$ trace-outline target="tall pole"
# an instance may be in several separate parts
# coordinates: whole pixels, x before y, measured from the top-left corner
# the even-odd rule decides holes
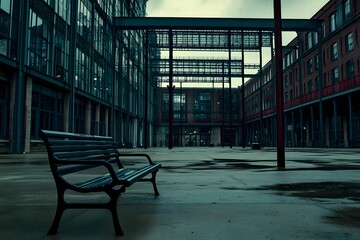
[[[169,127],[168,144],[168,148],[171,149],[173,148],[173,88],[174,90],[173,81],[173,33],[171,28],[169,31],[169,84],[168,88],[169,94]]]
[[[277,124],[277,165],[278,169],[285,168],[285,150],[284,146],[283,117],[283,84],[282,61],[282,36],[281,13],[281,0],[274,0],[274,5],[275,31],[275,66],[276,88],[276,102]]]
[[[148,30],[145,30],[145,77],[144,92],[145,90],[144,96],[145,94],[144,111],[144,148],[147,149],[148,147],[148,93],[149,73],[149,68],[148,64],[149,52],[149,47],[148,40],[149,42]]]
[[[262,49],[262,33],[260,30],[259,35],[259,58],[260,66],[259,73],[260,91],[260,102],[259,106],[260,112],[260,129],[258,142],[259,142],[261,147],[263,147],[263,134],[264,136],[263,130],[264,126],[263,121],[264,120],[263,117],[263,77],[262,66],[263,62]]]
[[[184,146],[183,145],[182,136],[183,138],[183,122],[182,120],[183,112],[182,103],[183,105],[182,100],[182,81],[180,81],[180,147]]]
[[[245,126],[245,83],[245,71],[244,60],[245,56],[244,49],[244,33],[242,30],[242,50],[241,48],[242,54],[242,67],[241,65],[242,71],[241,69],[242,73],[242,147],[245,148],[246,137]]]
[[[226,146],[225,145],[225,87],[224,70],[224,61],[222,64],[222,128],[221,133],[222,139],[221,137],[222,147]]]
[[[231,51],[231,30],[229,30],[228,33],[228,49],[229,63],[228,70],[229,88],[229,108],[230,116],[229,120],[230,128],[230,148],[232,148],[232,96],[231,75],[231,64],[232,60]]]

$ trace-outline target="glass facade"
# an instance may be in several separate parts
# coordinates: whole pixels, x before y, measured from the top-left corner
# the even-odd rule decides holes
[[[22,112],[17,121],[32,120],[25,124],[24,132],[30,130],[31,140],[39,140],[39,129],[61,130],[114,136],[117,141],[128,142],[132,140],[143,141],[138,136],[143,124],[145,95],[144,90],[145,73],[144,68],[144,31],[116,31],[113,25],[112,16],[146,16],[146,0],[77,0],[75,7],[72,0],[31,0],[27,1],[13,0],[0,0],[0,54],[9,57],[4,59],[13,64],[11,69],[1,67],[0,74],[1,89],[0,94],[0,139],[9,138],[9,124],[11,92],[22,92],[26,101],[31,101],[26,106],[31,106],[31,110]],[[148,110],[152,118],[148,120],[150,125],[154,125],[154,114],[152,108],[156,101],[148,99]],[[12,83],[17,81],[16,77],[21,77],[22,86],[26,89],[13,89]],[[149,93],[155,92],[156,84],[149,83]],[[17,107],[25,109],[25,103],[19,103]],[[119,125],[125,127],[113,126],[116,118]],[[149,97],[156,98],[156,94],[149,94]],[[22,68],[21,75],[16,74]],[[24,144],[22,138],[19,145]],[[134,146],[142,144],[134,142]],[[19,49],[25,49],[20,54]],[[20,13],[21,8],[26,11]],[[131,130],[128,126],[133,126]]]

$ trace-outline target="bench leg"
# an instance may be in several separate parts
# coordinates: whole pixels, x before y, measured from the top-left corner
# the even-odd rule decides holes
[[[62,215],[65,210],[64,195],[64,191],[58,190],[58,200],[56,212],[53,222],[47,234],[50,235],[55,235],[57,232],[60,222]]]
[[[57,232],[60,222],[62,215],[65,209],[63,207],[59,207],[59,204],[56,211],[56,214],[51,227],[50,228],[47,234],[50,235],[55,235]]]
[[[108,194],[110,198],[110,202],[109,203],[108,208],[111,212],[114,226],[115,234],[118,236],[123,236],[124,234],[119,221],[117,211],[117,201],[121,193],[121,192],[114,191],[110,191],[106,193]],[[121,190],[119,191],[123,191],[125,190]]]
[[[152,172],[152,176],[151,180],[150,180],[153,186],[154,191],[155,195],[155,196],[159,196],[160,195],[158,189],[157,190],[156,179],[156,175],[158,171],[154,171],[156,172]]]

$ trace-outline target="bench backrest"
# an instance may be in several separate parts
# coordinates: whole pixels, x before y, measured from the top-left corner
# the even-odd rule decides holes
[[[95,167],[95,165],[88,164],[69,167],[60,163],[59,160],[70,161],[74,160],[77,161],[82,160],[86,161],[97,160],[104,160],[112,163],[116,162],[121,167],[118,157],[119,155],[116,144],[111,137],[82,134],[45,130],[41,130],[40,135],[44,142],[47,150],[50,168],[54,176],[59,175],[61,176],[70,173],[89,168]]]

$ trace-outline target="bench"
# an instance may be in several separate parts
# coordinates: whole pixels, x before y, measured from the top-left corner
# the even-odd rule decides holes
[[[53,222],[48,232],[48,235],[53,235],[57,233],[58,228],[63,212],[67,209],[107,209],[111,211],[116,236],[117,235],[123,236],[123,232],[118,219],[117,210],[117,201],[121,194],[129,187],[137,181],[147,181],[152,183],[155,196],[160,196],[155,181],[156,175],[161,165],[153,163],[149,155],[145,154],[118,153],[116,142],[110,137],[98,136],[45,130],[41,130],[40,135],[43,140],[47,150],[50,168],[57,188],[57,208]],[[68,202],[64,196],[66,190],[71,190],[78,193],[93,193],[102,192],[107,194],[110,198],[108,202],[97,203],[91,202]],[[148,163],[143,166],[129,168],[125,168],[120,161],[121,157],[131,158],[134,157],[147,159]],[[146,176],[151,174],[151,178]],[[103,172],[99,173],[100,169]]]

